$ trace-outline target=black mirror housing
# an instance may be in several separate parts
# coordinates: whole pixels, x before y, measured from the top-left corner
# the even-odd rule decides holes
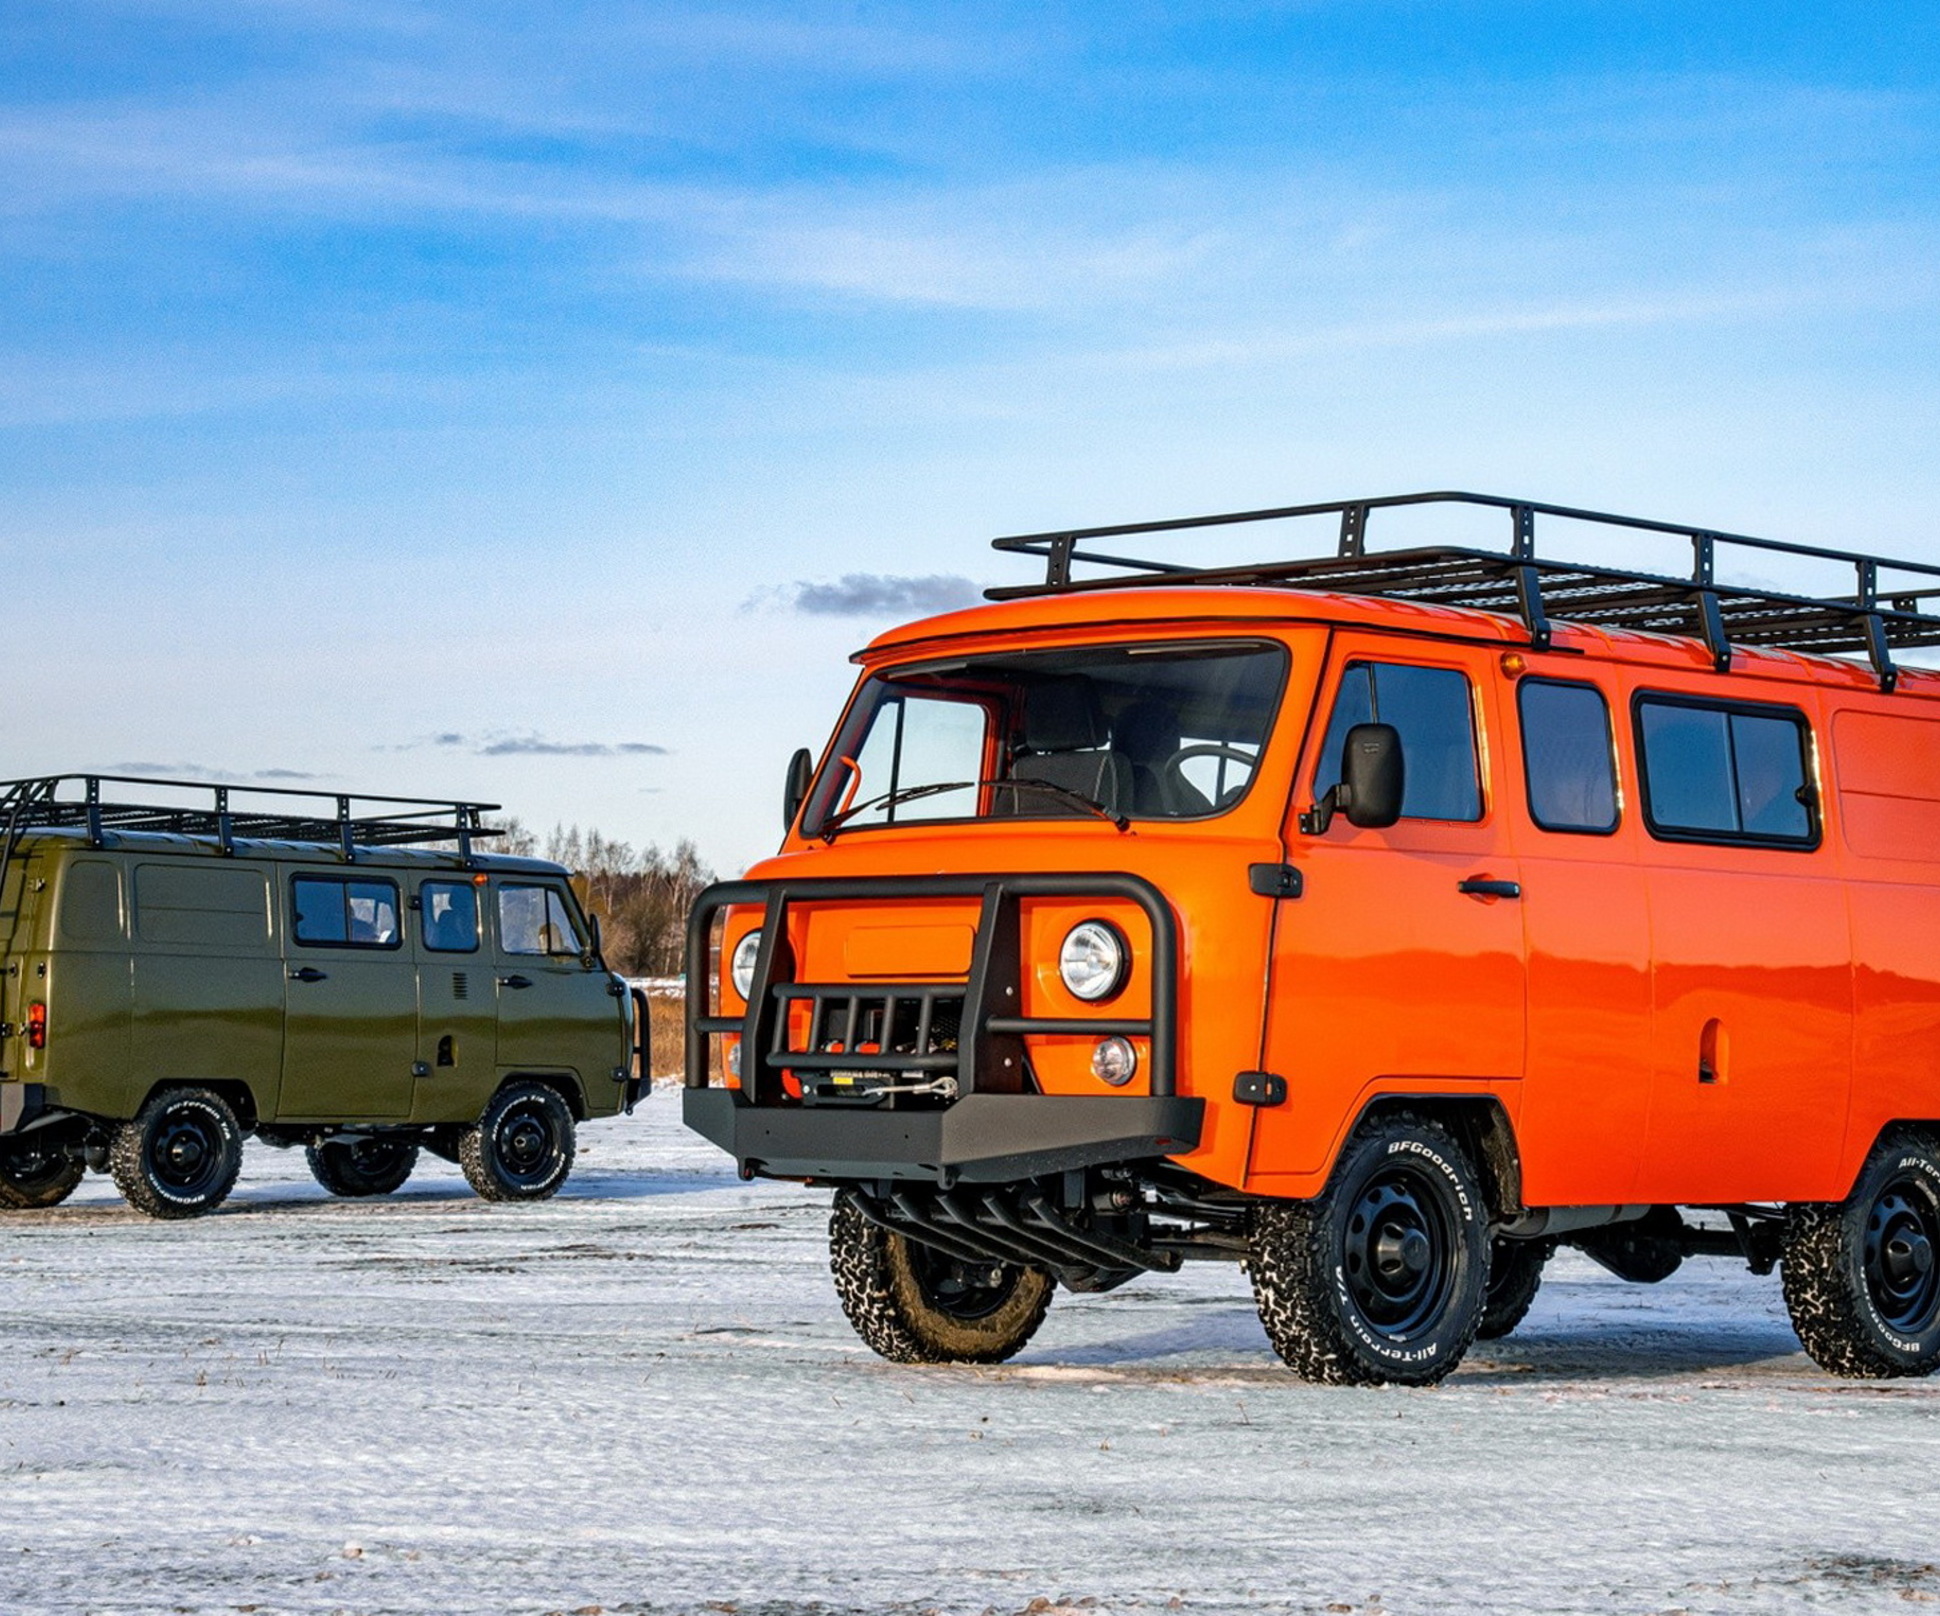
[[[799,748],[789,760],[784,788],[784,831],[792,828],[808,791],[813,772],[813,757],[807,748]]]
[[[1405,762],[1399,733],[1391,724],[1371,723],[1353,726],[1346,736],[1343,758],[1343,777],[1302,819],[1302,829],[1312,835],[1325,835],[1337,811],[1358,828],[1387,828],[1399,820],[1405,795]]]

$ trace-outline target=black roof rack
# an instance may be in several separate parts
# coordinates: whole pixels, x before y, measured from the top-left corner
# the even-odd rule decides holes
[[[998,538],[993,548],[1044,557],[1047,572],[1043,584],[989,589],[991,600],[1140,585],[1204,584],[1312,589],[1472,608],[1518,617],[1538,650],[1549,645],[1551,616],[1598,626],[1691,636],[1707,644],[1718,672],[1729,671],[1734,643],[1822,653],[1865,653],[1884,691],[1898,682],[1893,649],[1940,644],[1940,615],[1924,608],[1940,591],[1940,566],[1491,495],[1438,491]],[[1206,568],[1100,552],[1095,540],[1328,515],[1339,519],[1338,542],[1333,555]],[[1538,515],[1689,539],[1694,556],[1689,576],[1640,572],[1540,555],[1535,545]],[[1371,512],[1437,503],[1486,508],[1507,513],[1508,545],[1493,549],[1435,546],[1380,552],[1366,549]],[[1718,553],[1733,547],[1841,563],[1853,568],[1853,594],[1818,598],[1717,581]],[[1881,587],[1881,572],[1911,575],[1911,585]],[[1076,578],[1080,563],[1116,570],[1103,577]]]
[[[231,855],[237,838],[293,841],[334,847],[347,861],[361,848],[444,842],[455,843],[462,863],[471,864],[473,839],[502,833],[482,823],[481,815],[498,810],[499,804],[338,793],[135,776],[72,774],[0,782],[0,870],[11,856],[22,835],[35,828],[85,827],[92,845],[101,846],[107,831],[148,831],[212,837]],[[190,794],[208,793],[207,803],[142,801],[116,787],[159,787]],[[326,802],[332,811],[317,811]]]

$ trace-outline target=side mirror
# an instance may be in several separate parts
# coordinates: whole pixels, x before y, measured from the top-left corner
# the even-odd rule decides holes
[[[805,747],[794,752],[788,764],[784,788],[784,831],[792,828],[809,788],[813,772],[813,756]]]
[[[587,969],[601,968],[604,964],[602,929],[600,915],[590,913],[588,920],[590,931],[589,947],[582,955],[582,966]]]
[[[1391,725],[1374,723],[1357,725],[1349,730],[1344,747],[1343,778],[1302,818],[1302,830],[1311,835],[1325,835],[1337,811],[1358,828],[1386,828],[1399,821],[1405,792],[1405,764],[1399,732]]]

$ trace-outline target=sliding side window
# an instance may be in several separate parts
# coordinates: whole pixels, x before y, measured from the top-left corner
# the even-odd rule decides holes
[[[1715,841],[1808,848],[1817,845],[1818,829],[1810,769],[1809,728],[1803,715],[1794,709],[1709,702],[1661,696],[1642,696],[1636,707],[1647,822],[1659,839]]]

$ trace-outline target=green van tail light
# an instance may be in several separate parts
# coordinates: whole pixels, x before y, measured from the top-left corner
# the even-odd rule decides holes
[[[26,1023],[26,1034],[28,1046],[34,1050],[45,1049],[47,1038],[47,1007],[43,1001],[33,1001],[28,1007]]]

